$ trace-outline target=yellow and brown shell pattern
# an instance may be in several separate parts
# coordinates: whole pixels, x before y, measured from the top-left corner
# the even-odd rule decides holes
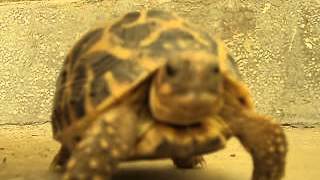
[[[112,25],[97,29],[86,34],[73,48],[67,57],[57,81],[54,108],[52,115],[52,120],[53,130],[55,138],[59,140],[62,132],[69,128],[89,121],[105,110],[114,103],[129,95],[134,87],[138,87],[145,82],[148,77],[152,76],[153,72],[166,62],[169,52],[192,50],[198,50],[207,51],[214,54],[218,54],[219,48],[221,42],[215,40],[205,33],[200,31],[174,14],[156,10],[133,12],[127,14]],[[231,57],[228,57],[228,66],[233,73],[237,75],[237,70],[233,66]]]

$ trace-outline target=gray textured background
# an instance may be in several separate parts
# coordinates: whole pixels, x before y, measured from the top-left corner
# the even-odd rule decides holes
[[[9,0],[0,0],[0,120],[0,124],[22,124],[47,122],[49,118],[54,90],[55,79],[67,52],[75,42],[83,34],[91,28],[109,22],[127,11],[153,7],[174,11],[214,34],[219,34],[227,44],[236,58],[244,79],[248,84],[256,101],[256,105],[259,111],[275,116],[285,123],[300,123],[309,124],[320,123],[320,0],[246,0],[114,0],[93,0],[81,1],[77,0],[35,1],[9,2]]]

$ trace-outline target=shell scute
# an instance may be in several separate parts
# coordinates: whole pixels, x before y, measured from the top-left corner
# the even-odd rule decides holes
[[[75,61],[83,54],[84,54],[99,40],[100,40],[103,35],[104,29],[102,28],[98,28],[88,33],[82,38],[79,41],[73,48],[73,50],[71,54],[69,59],[72,61],[70,62],[71,68],[76,63]]]

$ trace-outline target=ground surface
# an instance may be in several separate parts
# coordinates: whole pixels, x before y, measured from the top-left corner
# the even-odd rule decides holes
[[[57,179],[58,175],[48,175],[47,170],[48,166],[53,156],[57,150],[58,144],[51,139],[51,130],[49,124],[23,126],[1,126],[0,137],[0,180],[19,180],[28,179],[32,180]],[[235,139],[232,139],[227,145],[225,150],[206,156],[207,165],[204,169],[186,170],[179,170],[173,167],[170,161],[160,161],[152,162],[144,161],[136,163],[124,164],[120,167],[120,170],[115,177],[115,180],[129,179],[132,180],[146,180],[150,179],[157,180],[167,179],[184,180],[249,180],[251,168],[251,162],[249,156]],[[286,128],[290,147],[288,159],[287,174],[285,180],[317,180],[320,176],[319,166],[320,158],[319,154],[320,146],[320,128],[309,128],[305,129],[295,128]]]

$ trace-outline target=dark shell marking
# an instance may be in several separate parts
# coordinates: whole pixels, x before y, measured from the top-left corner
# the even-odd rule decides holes
[[[149,22],[144,24],[139,24],[131,27],[125,28],[120,28],[122,27],[116,28],[114,28],[112,32],[113,32],[121,39],[122,39],[123,44],[122,45],[126,47],[134,48],[139,46],[140,41],[148,37],[152,31],[156,28],[156,26],[155,22]]]
[[[72,87],[72,93],[70,99],[70,103],[75,113],[77,118],[80,118],[85,115],[85,86],[87,79],[87,70],[85,66],[83,65],[79,65],[81,66],[77,66],[74,73],[74,77]]]
[[[86,53],[87,50],[91,47],[102,37],[104,29],[102,28],[100,28],[90,32],[83,37],[74,47],[70,57],[71,61],[70,64],[72,68],[74,64],[75,64],[75,62],[81,55]]]
[[[136,21],[140,17],[140,13],[138,12],[131,12],[126,15],[120,20],[113,25],[111,26],[110,31],[115,32],[121,29],[123,25],[132,23]]]
[[[91,89],[90,96],[93,104],[96,105],[100,104],[104,99],[105,98],[110,95],[110,92],[109,87],[105,80],[104,81],[103,77],[97,77],[99,78],[95,78],[91,83]]]
[[[175,16],[174,16],[170,13],[159,10],[151,10],[147,12],[147,17],[150,18],[154,18],[164,20],[171,20],[175,18]]]

